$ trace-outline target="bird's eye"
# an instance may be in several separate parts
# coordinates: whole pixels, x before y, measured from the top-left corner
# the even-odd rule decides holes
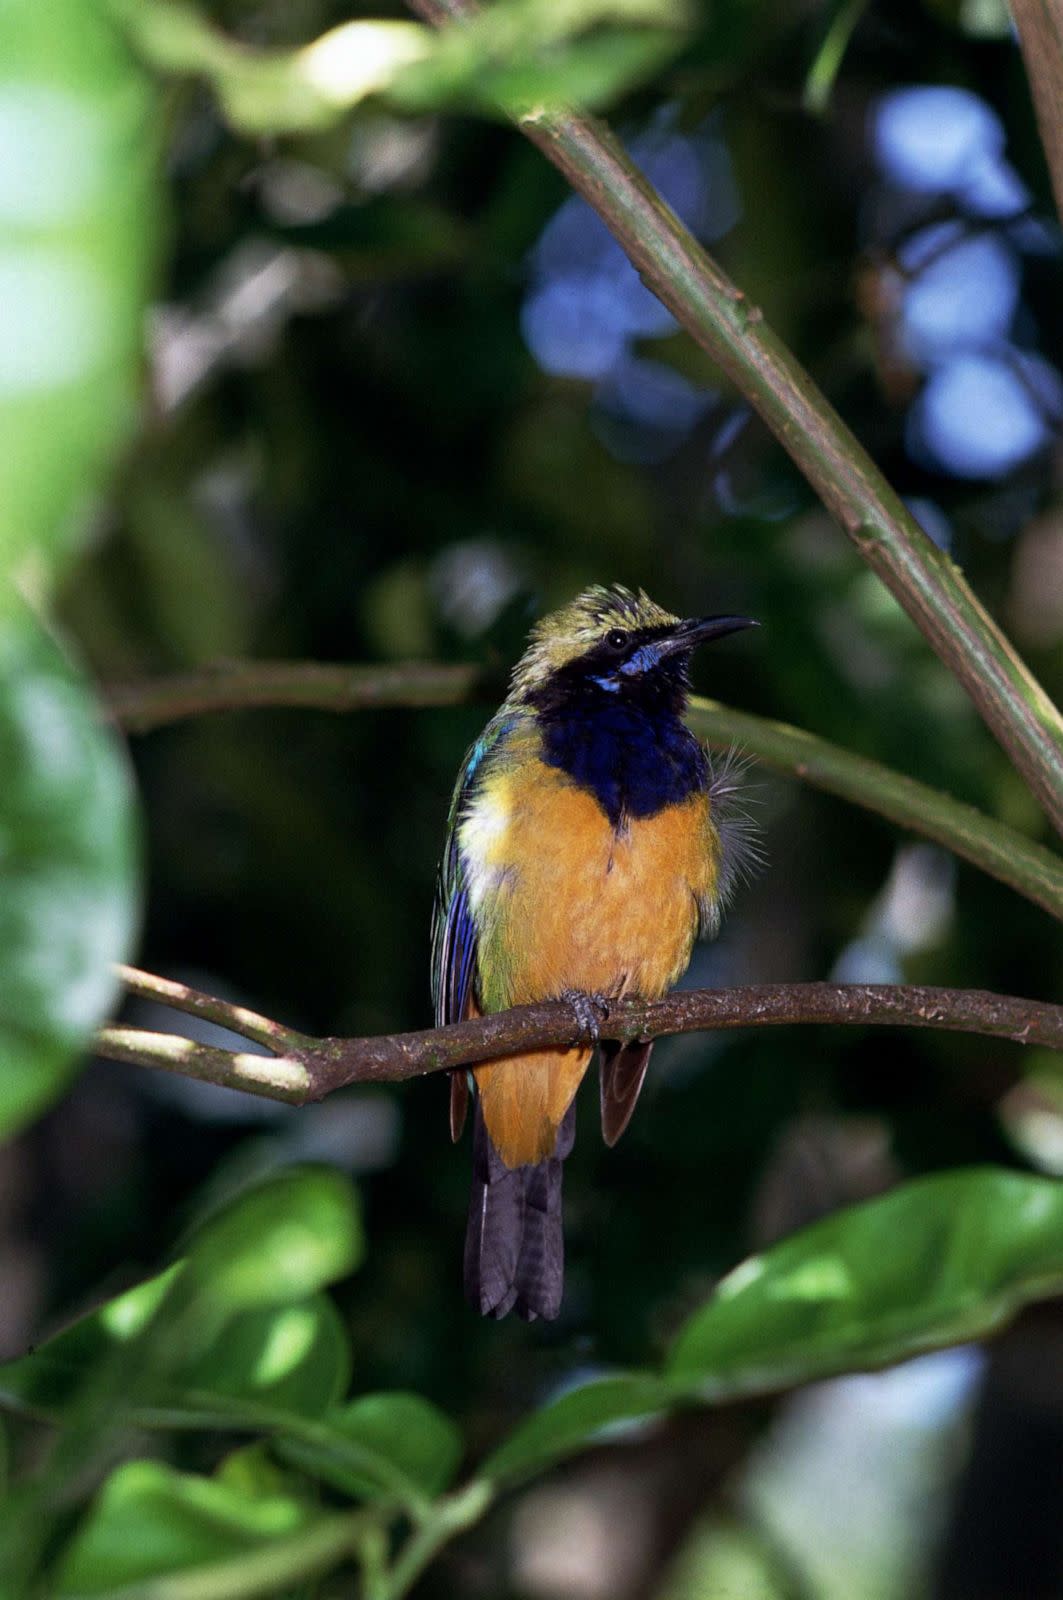
[[[606,636],[606,643],[610,649],[617,651],[621,650],[627,643],[628,635],[624,630],[618,629],[612,629]]]

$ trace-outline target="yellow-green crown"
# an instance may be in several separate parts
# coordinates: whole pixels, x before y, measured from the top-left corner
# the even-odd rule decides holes
[[[545,682],[551,675],[590,650],[614,628],[632,632],[645,628],[667,626],[677,623],[679,619],[656,604],[641,589],[636,593],[620,585],[596,586],[589,588],[568,604],[542,618],[532,629],[528,647],[514,670],[511,692],[518,698]]]

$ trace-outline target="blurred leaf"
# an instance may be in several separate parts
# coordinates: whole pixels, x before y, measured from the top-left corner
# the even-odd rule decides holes
[[[78,1401],[84,1385],[96,1367],[136,1339],[146,1328],[161,1305],[180,1268],[179,1263],[109,1301],[73,1323],[24,1357],[0,1367],[0,1396],[53,1418]]]
[[[186,1256],[164,1272],[109,1301],[24,1358],[0,1369],[0,1393],[50,1416],[78,1403],[85,1386],[109,1362],[116,1363],[129,1405],[181,1407],[181,1392],[197,1394],[188,1407],[202,1411],[204,1394],[314,1416],[325,1410],[347,1386],[350,1364],[347,1336],[333,1304],[317,1291],[359,1265],[364,1245],[357,1198],[349,1180],[328,1168],[288,1168],[243,1191],[202,1224],[189,1241]]]
[[[566,0],[563,4],[532,0],[501,0],[463,25],[435,31],[415,22],[360,19],[341,24],[299,50],[258,54],[216,32],[193,7],[156,0],[113,0],[145,56],[164,71],[202,75],[212,83],[233,125],[248,134],[322,130],[372,95],[384,96],[395,106],[417,112],[467,106],[495,112],[504,106],[511,110],[547,99],[579,98],[595,105],[627,88],[680,47],[688,8],[679,0]]]
[[[242,1192],[221,1211],[207,1219],[187,1243],[185,1271],[179,1279],[178,1292],[198,1313],[221,1323],[242,1312],[285,1305],[301,1299],[354,1270],[363,1259],[364,1243],[358,1197],[346,1176],[325,1167],[291,1167]]]
[[[136,858],[131,787],[124,760],[71,666],[25,608],[19,606],[0,617],[0,952],[0,1136],[18,1129],[40,1111],[61,1089],[93,1028],[111,1006],[116,990],[112,967],[128,953],[136,914]]]
[[[304,1416],[319,1416],[345,1392],[350,1379],[350,1353],[346,1333],[335,1306],[325,1295],[317,1295],[290,1305],[240,1314],[227,1323],[212,1342],[185,1359],[184,1341],[155,1352],[146,1388],[129,1398],[142,1405],[183,1406],[182,1390],[196,1393],[187,1403],[190,1410],[202,1411],[205,1396],[244,1399]],[[0,1397],[53,1418],[77,1405],[102,1363],[117,1357],[130,1377],[129,1359],[122,1355],[147,1328],[182,1266],[178,1264],[81,1318],[23,1358],[0,1367]]]
[[[794,1588],[775,1571],[779,1560],[773,1561],[754,1533],[740,1524],[715,1518],[708,1522],[698,1524],[682,1548],[663,1587],[654,1600],[706,1600],[710,1597],[725,1597],[729,1600],[793,1600]]]
[[[618,1437],[627,1426],[649,1421],[669,1411],[675,1404],[675,1389],[665,1381],[649,1373],[632,1372],[598,1379],[563,1393],[522,1422],[510,1436],[481,1466],[476,1476],[498,1483],[517,1482],[592,1444]]]
[[[0,8],[0,125],[3,131],[3,185],[0,194],[0,535],[0,610],[7,593],[4,577],[16,569],[34,584],[51,575],[72,549],[88,499],[134,411],[143,315],[157,245],[154,130],[158,125],[151,88],[99,0],[10,0]]]
[[[215,1474],[215,1481],[223,1483],[235,1490],[255,1497],[292,1493],[292,1476],[272,1455],[267,1441],[259,1440],[253,1443],[241,1446],[227,1454],[219,1465]]]
[[[228,1482],[180,1473],[160,1463],[143,1460],[126,1463],[112,1474],[72,1542],[59,1570],[57,1595],[106,1594],[140,1580],[188,1569],[207,1567],[282,1540],[308,1527],[314,1517],[310,1508],[289,1495],[251,1493]]]
[[[928,0],[928,7],[936,16],[947,21],[964,32],[979,38],[1007,37],[1012,25],[1006,0]]]
[[[1007,1320],[1022,1304],[1063,1290],[1063,1184],[1001,1170],[973,1169],[914,1181],[880,1198],[827,1218],[741,1264],[681,1329],[667,1364],[668,1373],[701,1398],[780,1388],[837,1373],[894,1363],[931,1348],[986,1335]]]
[[[416,1394],[393,1392],[366,1395],[330,1412],[323,1421],[342,1446],[355,1447],[355,1453],[336,1453],[300,1440],[284,1440],[282,1448],[283,1457],[355,1499],[394,1491],[396,1471],[430,1498],[441,1493],[451,1482],[464,1448],[459,1430],[440,1410]],[[359,1471],[355,1461],[358,1453],[365,1457],[366,1471]]]
[[[173,1383],[196,1393],[241,1398],[311,1417],[321,1416],[345,1392],[350,1380],[351,1360],[346,1332],[336,1307],[327,1296],[321,1295],[291,1305],[243,1313],[231,1320],[205,1350],[172,1373]]]

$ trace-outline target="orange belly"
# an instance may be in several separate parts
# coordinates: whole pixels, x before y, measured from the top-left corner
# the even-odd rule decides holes
[[[629,992],[651,999],[665,992],[685,970],[697,930],[700,903],[712,899],[719,855],[707,796],[701,795],[615,830],[591,794],[575,786],[558,770],[532,760],[516,771],[500,774],[484,797],[482,817],[473,819],[468,843],[476,849],[481,899],[478,909],[480,995],[489,1012],[575,990],[615,997]],[[552,1153],[558,1128],[593,1053],[583,1050],[542,1051],[475,1069],[484,1117],[496,1148],[509,1167],[540,1160]]]

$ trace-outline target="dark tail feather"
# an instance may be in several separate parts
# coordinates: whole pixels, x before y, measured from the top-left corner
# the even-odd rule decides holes
[[[513,1309],[526,1320],[557,1318],[562,1298],[564,1261],[562,1210],[562,1163],[573,1147],[576,1111],[570,1107],[559,1130],[554,1156],[544,1162],[509,1170],[494,1150],[477,1101],[474,1110],[473,1180],[464,1257],[465,1292],[470,1303],[483,1314],[499,1319]]]
[[[602,1132],[605,1143],[610,1147],[615,1145],[627,1127],[635,1108],[644,1080],[653,1042],[636,1040],[625,1045],[604,1041],[599,1045]]]

